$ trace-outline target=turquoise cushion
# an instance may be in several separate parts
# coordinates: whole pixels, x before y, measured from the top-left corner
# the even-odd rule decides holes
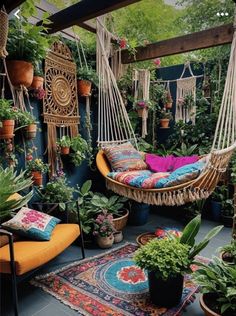
[[[17,234],[31,239],[47,241],[50,240],[52,232],[55,227],[60,221],[58,218],[49,215],[35,210],[30,209],[24,206],[12,219],[6,222],[2,223],[2,226],[7,228],[11,231]]]
[[[173,172],[171,173],[169,177],[161,179],[158,181],[155,187],[158,188],[168,187],[173,186],[187,182],[196,178],[200,173],[206,164],[203,162],[198,161],[198,162],[187,165],[184,166],[177,169]]]

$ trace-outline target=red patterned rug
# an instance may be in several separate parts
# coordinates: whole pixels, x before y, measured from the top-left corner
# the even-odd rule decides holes
[[[78,261],[54,272],[37,277],[31,281],[32,284],[41,288],[55,297],[65,304],[78,311],[79,315],[106,316],[129,316],[133,315],[140,316],[175,316],[179,315],[186,305],[194,300],[194,295],[198,288],[191,280],[191,275],[186,275],[185,280],[184,289],[181,302],[178,306],[170,309],[155,306],[151,303],[149,298],[147,277],[146,273],[135,265],[132,258],[137,246],[130,243],[126,244],[97,256]],[[203,262],[208,262],[209,260],[200,256],[198,259]]]

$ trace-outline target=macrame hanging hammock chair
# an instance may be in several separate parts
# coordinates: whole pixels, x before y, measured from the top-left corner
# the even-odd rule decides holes
[[[236,18],[235,16],[234,29],[234,33],[225,86],[213,143],[209,158],[205,168],[196,179],[172,187],[157,189],[141,189],[120,183],[108,177],[108,174],[111,170],[110,166],[102,149],[99,150],[96,159],[98,169],[105,179],[107,188],[116,193],[139,202],[156,205],[175,206],[207,198],[214,190],[223,173],[225,172],[231,157],[236,147],[236,44]],[[123,102],[113,74],[108,61],[109,56],[111,35],[104,27],[103,21],[100,17],[97,21],[97,57],[98,73],[100,78],[99,93],[99,129],[98,146],[101,148],[109,145],[120,144],[129,140],[136,144],[135,137]]]

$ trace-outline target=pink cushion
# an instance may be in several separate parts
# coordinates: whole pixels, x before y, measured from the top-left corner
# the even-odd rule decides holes
[[[146,163],[151,171],[156,172],[171,172],[185,165],[193,163],[197,161],[198,160],[198,156],[196,155],[192,156],[180,157],[175,157],[171,155],[165,157],[159,156],[152,154],[146,154],[146,158],[145,159]]]

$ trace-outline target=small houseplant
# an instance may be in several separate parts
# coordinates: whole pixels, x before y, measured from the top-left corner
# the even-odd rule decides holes
[[[17,119],[18,109],[14,107],[12,107],[12,100],[0,99],[0,138],[3,139],[8,139],[13,138],[14,134],[15,119],[16,120]]]
[[[172,107],[173,101],[170,91],[166,91],[166,92],[164,96],[164,105],[165,109],[171,109]]]
[[[97,244],[98,244],[100,248],[108,248],[112,247],[114,241],[114,237],[113,234],[115,231],[113,223],[113,216],[110,214],[105,210],[103,210],[97,217],[95,220],[94,225],[93,235],[96,237]]]
[[[232,316],[236,314],[236,265],[231,266],[223,263],[224,262],[215,256],[209,265],[201,264],[199,269],[195,271],[193,275],[196,283],[200,285],[203,294],[200,298],[200,304],[206,316]]]
[[[71,148],[73,152],[70,155],[72,159],[72,163],[76,166],[80,166],[82,162],[86,159],[89,153],[90,153],[89,146],[85,139],[79,135],[77,136],[72,138],[71,141]]]
[[[134,108],[137,112],[139,117],[142,117],[143,116],[143,112],[145,111],[149,111],[148,110],[151,106],[152,105],[150,101],[144,100],[139,100],[135,102],[134,107]]]
[[[173,118],[172,113],[168,111],[167,111],[164,109],[163,108],[160,112],[160,122],[161,128],[167,128],[169,127],[169,123],[171,119],[172,120]]]
[[[57,142],[57,144],[60,148],[60,151],[62,155],[68,155],[70,151],[71,141],[70,137],[66,135],[62,136]]]
[[[34,183],[35,186],[40,186],[42,185],[43,177],[43,173],[46,173],[48,170],[49,169],[48,164],[46,164],[39,158],[33,159],[32,155],[30,154],[26,155],[27,165],[26,167],[28,172],[32,176]]]
[[[78,80],[77,84],[78,92],[80,96],[89,96],[91,95],[91,91],[92,83],[96,86],[98,85],[98,77],[95,71],[90,67],[80,67],[79,69],[78,67],[77,76]]]
[[[236,266],[236,240],[233,239],[230,244],[228,244],[220,248],[219,250],[221,254],[222,260],[227,263],[231,264],[235,264]]]
[[[28,139],[32,139],[36,137],[37,130],[37,126],[36,119],[30,112],[26,111],[21,111],[18,116],[18,123],[20,124],[21,128],[24,128],[24,133],[26,138]]]
[[[144,269],[147,269],[149,276],[149,287],[151,298],[155,303],[161,306],[173,306],[179,303],[181,297],[183,285],[183,274],[190,270],[190,264],[193,263],[194,258],[201,250],[205,248],[211,239],[221,230],[223,226],[218,226],[214,228],[204,237],[202,241],[195,245],[195,238],[200,229],[201,219],[200,215],[198,215],[188,223],[184,229],[181,237],[173,236],[165,241],[154,240],[141,247],[135,254],[134,259],[138,266]],[[170,289],[173,289],[171,298],[169,294]]]

